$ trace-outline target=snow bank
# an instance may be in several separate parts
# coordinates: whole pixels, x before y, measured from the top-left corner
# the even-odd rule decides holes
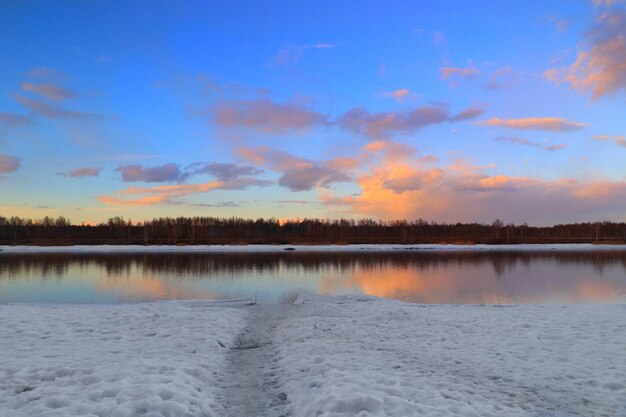
[[[222,415],[220,405],[215,403],[214,396],[219,387],[228,348],[245,323],[245,311],[216,306],[209,302],[188,302],[163,302],[129,305],[101,306],[54,306],[0,305],[0,416],[110,416],[114,417],[207,416]]]
[[[626,250],[626,245],[586,244],[531,244],[509,245],[458,245],[450,244],[434,245],[428,244],[408,245],[386,244],[356,244],[352,245],[193,245],[185,246],[163,245],[148,246],[134,245],[106,245],[46,246],[0,246],[0,253],[131,253],[161,252],[166,253],[209,253],[232,252],[282,252],[291,247],[300,252],[370,252],[403,251],[520,251],[611,251]]]
[[[295,416],[360,416],[451,416],[497,417],[508,416],[553,416],[557,417],[626,416],[626,305],[513,306],[420,305],[363,297],[342,297],[301,296],[297,301],[299,312],[283,322],[276,330],[275,342],[278,347],[281,383]]]

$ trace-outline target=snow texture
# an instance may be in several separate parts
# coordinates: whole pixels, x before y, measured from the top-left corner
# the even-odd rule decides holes
[[[504,416],[563,417],[626,416],[626,305],[515,306],[437,305],[419,305],[362,297],[325,298],[320,296],[299,297],[300,311],[277,329],[274,339],[279,348],[280,377],[294,416],[346,416],[417,416],[500,417]]]
[[[176,301],[126,305],[49,306],[0,305],[0,417],[43,416],[129,416],[336,417],[409,416],[444,417],[626,417],[626,305],[423,305],[359,296],[329,297],[302,294],[293,304],[257,306],[199,301]]]
[[[68,416],[103,417],[164,417],[223,416],[223,407],[214,401],[220,375],[224,368],[227,352],[245,322],[245,311],[217,306],[211,302],[179,301],[108,306],[100,305],[49,306],[11,305],[0,306],[0,417]]]
[[[503,251],[617,251],[626,250],[626,245],[588,244],[530,244],[508,245],[488,245],[422,244],[410,245],[388,244],[353,244],[351,245],[191,245],[187,246],[161,245],[144,246],[140,245],[106,245],[46,246],[0,246],[0,253],[30,253],[34,254],[45,253],[141,253],[154,252],[173,253],[177,252],[184,253],[188,252],[197,253],[246,252],[281,252],[290,249],[302,252],[374,252],[397,251]]]

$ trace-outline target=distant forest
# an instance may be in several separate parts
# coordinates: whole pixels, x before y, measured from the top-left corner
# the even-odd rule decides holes
[[[74,225],[64,217],[55,218],[47,217],[40,220],[25,219],[17,217],[6,218],[0,216],[0,245],[93,245],[98,244],[171,245],[218,244],[392,244],[447,243],[470,244],[565,243],[603,243],[626,244],[626,223],[603,222],[566,224],[543,227],[509,224],[496,220],[492,224],[464,223],[451,224],[428,222],[423,220],[409,221],[402,220],[386,221],[367,219],[341,219],[337,220],[319,219],[309,219],[282,221],[273,218],[261,219],[198,217],[161,218],[135,223],[117,216],[97,225]]]

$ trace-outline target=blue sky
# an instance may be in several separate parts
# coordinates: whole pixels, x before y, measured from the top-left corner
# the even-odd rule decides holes
[[[489,222],[495,219],[540,224],[594,220],[626,220],[624,92],[626,88],[626,21],[623,3],[615,0],[518,2],[355,2],[133,2],[129,5],[95,1],[13,2],[0,7],[0,216],[67,216],[74,222],[97,222],[114,215],[140,220],[156,216],[199,215],[258,217],[367,217]]]

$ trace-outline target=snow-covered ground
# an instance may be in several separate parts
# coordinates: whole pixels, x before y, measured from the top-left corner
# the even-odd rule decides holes
[[[549,306],[527,305],[506,306],[488,305],[419,305],[363,297],[329,298],[311,296],[297,300],[304,303],[298,319],[288,320],[279,327],[274,338],[278,346],[281,377],[295,416],[448,416],[501,417],[505,416],[558,417],[626,416],[626,305],[587,305]]]
[[[60,305],[56,306],[0,305],[0,417],[71,416],[154,417],[161,416],[223,416],[223,406],[214,401],[225,366],[226,354],[245,322],[245,311],[207,302],[175,301],[107,306],[103,305]]]
[[[103,306],[54,306],[0,305],[0,416],[147,416],[310,417],[425,416],[626,417],[626,305],[512,305],[420,305],[360,296],[330,297],[303,295],[292,305],[254,305],[183,301]]]
[[[609,250],[613,251],[626,250],[626,245],[588,244],[530,244],[508,245],[491,245],[421,244],[411,245],[389,244],[355,244],[351,245],[191,245],[187,246],[161,245],[144,246],[140,245],[87,245],[65,246],[0,246],[0,253],[130,253],[163,252],[167,253],[180,252],[204,253],[237,252],[280,252],[293,249],[302,252],[370,252],[427,250],[432,251],[598,251]]]

